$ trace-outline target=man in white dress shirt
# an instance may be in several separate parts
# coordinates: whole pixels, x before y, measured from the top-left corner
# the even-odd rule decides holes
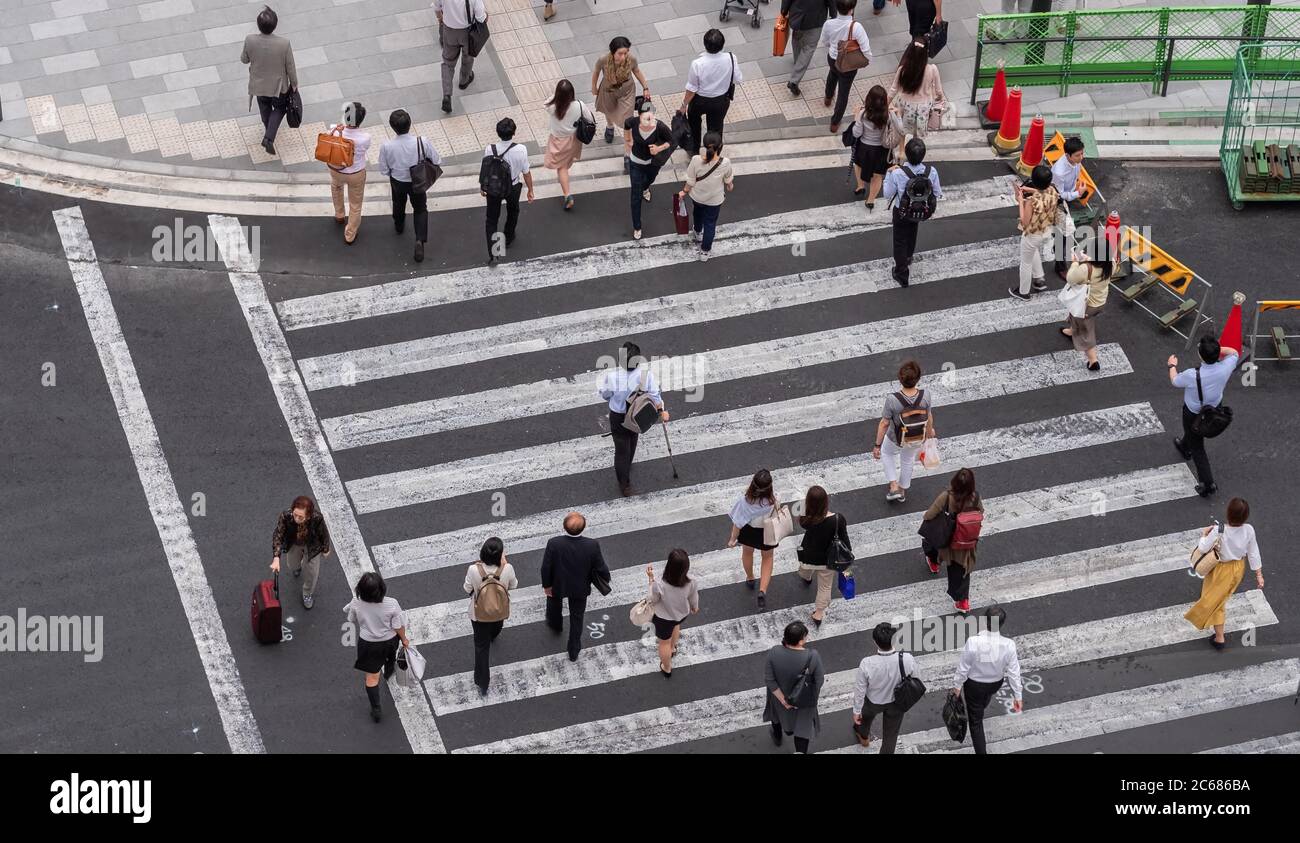
[[[897,630],[888,623],[880,623],[873,630],[872,637],[879,652],[863,659],[856,674],[853,707],[854,730],[864,746],[869,745],[871,725],[877,714],[883,714],[883,742],[879,754],[894,754],[904,715],[903,711],[894,706],[895,689],[902,680],[899,664],[899,655],[894,648],[893,640]],[[916,659],[909,653],[902,653],[902,666],[908,676],[916,675]]]
[[[733,85],[743,81],[743,76],[734,55],[722,52],[726,40],[720,31],[714,27],[704,34],[703,41],[705,51],[690,64],[683,102],[679,111],[687,115],[691,133],[689,153],[695,154],[699,152],[703,135],[701,128],[702,120],[706,120],[707,130],[722,133],[724,121],[731,102],[729,95]]]
[[[983,614],[983,629],[976,635],[968,638],[959,658],[954,684],[954,694],[965,696],[969,733],[976,754],[987,754],[983,722],[985,709],[1006,680],[1014,695],[1013,712],[1020,713],[1023,709],[1023,692],[1017,650],[1014,641],[1001,635],[1000,631],[1005,624],[1006,612],[1000,606],[990,606]]]
[[[628,399],[631,394],[642,389],[650,395],[653,404],[659,409],[661,421],[667,422],[670,417],[665,408],[659,388],[648,361],[643,358],[638,344],[628,341],[621,348],[617,365],[606,370],[600,379],[598,394],[608,402],[610,430],[615,446],[614,468],[622,496],[634,495],[630,482],[630,469],[639,438],[638,434],[623,427],[623,423],[628,407]]]
[[[474,80],[473,66],[474,58],[469,52],[470,44],[469,29],[471,22],[486,23],[488,18],[484,0],[438,0],[434,0],[433,4],[439,24],[439,41],[442,51],[441,81],[443,94],[441,107],[446,114],[451,112],[451,87],[457,61],[461,61],[458,89],[465,90]]]

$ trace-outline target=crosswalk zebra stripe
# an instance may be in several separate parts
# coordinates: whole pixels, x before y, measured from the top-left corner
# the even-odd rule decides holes
[[[1025,302],[1002,298],[928,312],[851,325],[842,328],[768,340],[652,361],[652,370],[665,391],[698,391],[708,384],[787,371],[843,360],[857,359],[901,350],[1051,323],[1061,318],[1061,306],[1052,296]],[[567,377],[412,403],[323,420],[322,424],[334,448],[348,448],[507,420],[523,406],[535,415],[603,404],[596,391],[601,372],[594,370]]]
[[[347,481],[347,490],[359,512],[367,513],[609,468],[612,457],[609,437],[592,435]],[[898,390],[896,380],[678,419],[672,427],[678,456],[842,425],[848,420],[870,419],[879,411],[886,397]],[[939,415],[942,407],[1096,379],[1096,375],[1082,366],[1078,352],[1071,350],[970,367],[956,377],[932,379],[925,388]],[[1131,373],[1131,365],[1117,343],[1099,347],[1102,374],[1111,376]],[[667,457],[666,446],[661,439],[649,435],[638,449],[637,462]]]
[[[1036,709],[1026,709],[1022,714],[991,717],[984,722],[989,751],[1003,755],[1237,708],[1291,696],[1300,659],[1283,659],[1069,701]],[[913,754],[968,754],[974,752],[968,742],[959,746],[952,741],[944,727],[901,736],[898,751]],[[837,753],[876,753],[879,747],[875,743],[869,750],[856,745],[831,751]]]
[[[628,753],[687,743],[761,726],[767,688],[756,688],[593,721],[455,750],[467,754],[530,753]],[[1014,636],[1023,674],[1172,645],[1199,638],[1204,634],[1181,619],[1187,605],[1177,605]],[[1229,603],[1230,632],[1279,622],[1261,591],[1233,595]],[[852,708],[856,668],[827,674],[817,705],[820,714]],[[916,654],[917,673],[933,692],[950,687],[956,660],[954,650]],[[871,652],[869,641],[863,655]]]
[[[1197,754],[1300,754],[1300,730],[1280,735],[1272,736],[1202,751]]]
[[[580,689],[658,672],[658,662],[649,645],[639,639],[588,647],[575,663],[562,653],[494,667],[488,695],[480,696],[471,671],[429,679],[424,683],[438,715]],[[971,579],[972,604],[1016,602],[1186,568],[1186,543],[1154,557],[1148,553],[1121,552],[1098,555],[1092,550],[992,568]],[[786,624],[806,620],[813,607],[809,604],[690,627],[689,640],[674,660],[675,670],[765,651],[780,640]],[[911,606],[914,617],[940,617],[952,613],[952,602],[940,584],[930,580],[862,594],[851,601],[840,601],[812,637],[814,641],[867,631],[882,621],[894,621]]]
[[[1115,512],[1168,500],[1190,497],[1194,492],[1190,473],[1183,465],[1164,468],[983,499],[986,520],[983,532],[984,537],[1096,515],[1095,490],[1105,489],[1105,512]],[[849,537],[859,561],[920,547],[916,532],[921,513],[907,513],[849,526]],[[471,635],[465,598],[407,610],[408,633],[418,644]],[[745,578],[737,549],[723,549],[697,554],[691,558],[691,576],[701,591],[741,583]],[[588,599],[588,612],[627,604],[647,587],[642,564],[612,569],[610,596],[593,593]],[[539,584],[513,590],[508,627],[540,622],[544,619],[545,597]],[[778,572],[796,565],[796,541],[793,537],[775,551],[774,568]]]
[[[1163,428],[1151,406],[1146,401],[946,438],[943,447],[944,464],[934,471],[946,474],[959,464],[979,466],[1049,454],[1161,433]],[[377,564],[386,578],[465,564],[467,548],[477,549],[485,536],[494,535],[502,538],[509,554],[541,549],[557,531],[570,507],[372,547]],[[575,507],[588,518],[586,535],[593,538],[656,528],[727,513],[750,479],[749,475],[666,489],[632,497],[593,502]],[[831,494],[872,487],[884,482],[883,466],[867,452],[776,470],[774,480],[779,501],[800,501],[809,485],[821,485]],[[917,465],[914,476],[924,476],[929,470]]]
[[[475,268],[292,299],[276,304],[284,329],[291,331],[481,298],[550,287],[697,261],[697,246],[674,234],[623,241],[489,267]],[[821,208],[786,212],[719,225],[712,253],[717,256],[740,254],[773,247],[821,241],[890,227],[889,214],[866,215],[859,201]],[[1011,188],[1017,181],[1014,176],[1001,176],[947,187],[934,217],[950,217],[1011,206]]]
[[[799,273],[519,321],[511,324],[507,335],[480,328],[300,359],[299,366],[309,390],[319,390],[609,339],[803,305],[898,288],[891,278],[893,259],[887,258],[841,267],[830,267]],[[971,276],[1017,265],[1016,238],[1005,238],[978,244],[961,244],[925,253],[917,264],[913,284]]]

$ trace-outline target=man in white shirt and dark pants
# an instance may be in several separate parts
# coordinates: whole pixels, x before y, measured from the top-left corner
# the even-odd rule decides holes
[[[1023,690],[1017,651],[1014,641],[1001,635],[1000,631],[1005,624],[1006,612],[1000,606],[991,606],[983,612],[984,628],[976,635],[968,638],[959,658],[954,684],[954,693],[965,697],[969,733],[976,754],[987,754],[983,722],[985,710],[1006,680],[1014,695],[1013,712],[1020,713],[1023,709]]]
[[[630,469],[640,435],[623,427],[623,423],[628,407],[628,399],[631,394],[642,389],[650,395],[653,404],[659,409],[661,421],[667,422],[670,417],[665,408],[658,385],[647,361],[641,355],[641,350],[635,342],[627,341],[621,347],[617,364],[602,375],[598,389],[599,396],[608,402],[610,431],[615,445],[614,467],[620,490],[624,497],[634,494],[630,482]]]
[[[381,145],[378,162],[380,172],[389,177],[393,208],[392,212],[396,234],[402,234],[404,230],[407,199],[413,209],[416,244],[413,258],[415,262],[422,262],[428,233],[427,193],[412,191],[411,170],[423,157],[438,165],[442,159],[428,139],[410,134],[411,118],[405,110],[397,109],[390,114],[389,124],[395,136]]]
[[[469,29],[471,22],[486,23],[488,16],[483,0],[435,0],[433,4],[439,24],[439,40],[442,50],[441,82],[443,95],[441,107],[444,112],[451,113],[451,87],[456,64],[459,58],[461,65],[458,89],[465,90],[474,80],[473,66],[474,58],[469,52],[470,44]]]
[[[703,134],[701,126],[704,120],[708,131],[722,132],[725,117],[731,102],[732,86],[744,80],[734,54],[722,52],[726,40],[719,29],[714,28],[705,33],[703,40],[705,51],[690,64],[683,102],[679,111],[687,115],[691,134],[689,152],[696,154],[700,151]]]
[[[484,151],[484,164],[491,156],[500,155],[509,166],[511,177],[510,191],[503,196],[492,196],[481,190],[481,195],[486,196],[486,233],[489,256],[488,263],[492,264],[498,255],[504,256],[505,250],[497,247],[498,227],[502,200],[506,203],[507,217],[504,232],[504,244],[507,248],[515,239],[519,213],[519,201],[523,184],[527,186],[527,202],[532,203],[534,199],[534,189],[526,147],[512,141],[518,126],[512,118],[504,118],[498,122],[496,130],[501,142],[487,146]]]
[[[878,714],[883,714],[883,742],[879,754],[894,754],[904,715],[894,704],[895,690],[905,676],[917,675],[915,659],[910,653],[902,653],[902,673],[900,669],[899,654],[894,650],[893,639],[897,630],[888,623],[880,623],[873,630],[872,637],[879,652],[863,659],[856,674],[853,707],[854,729],[864,746],[869,744],[871,724]]]

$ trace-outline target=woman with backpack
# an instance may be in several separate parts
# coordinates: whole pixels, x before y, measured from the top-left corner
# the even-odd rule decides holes
[[[924,557],[931,574],[939,574],[941,561],[948,564],[948,592],[957,611],[964,613],[969,611],[970,574],[976,563],[976,547],[982,523],[983,506],[976,489],[973,471],[963,467],[951,477],[949,488],[938,495],[923,516],[923,522],[934,522],[941,517],[949,522],[947,526],[935,527],[946,532],[948,526],[952,527],[951,537],[940,547],[923,537],[922,546]],[[923,531],[930,532],[923,524]]]
[[[544,167],[555,170],[563,195],[563,208],[567,211],[574,207],[575,201],[570,190],[570,167],[582,157],[583,144],[577,133],[577,121],[588,114],[582,103],[576,99],[575,89],[569,80],[563,78],[557,82],[553,97],[545,104],[549,120],[549,133],[544,155]]]
[[[817,589],[814,608],[811,618],[816,628],[820,628],[831,600],[833,586],[838,569],[829,565],[832,560],[830,552],[836,540],[851,554],[852,550],[847,531],[847,522],[843,515],[830,511],[828,494],[822,486],[814,485],[807,491],[802,515],[799,520],[804,531],[797,555],[799,562],[799,574],[806,586],[810,585],[815,573],[817,581]]]
[[[357,634],[357,655],[353,666],[364,673],[364,687],[370,703],[372,720],[377,723],[382,719],[381,699],[379,687],[381,674],[387,679],[395,672],[399,640],[403,647],[411,647],[406,631],[406,620],[403,610],[395,599],[386,595],[386,585],[381,575],[376,572],[367,572],[361,576],[355,589],[355,597],[345,608],[345,613]]]
[[[651,200],[651,186],[671,154],[673,141],[670,128],[657,118],[653,104],[647,101],[642,104],[639,116],[628,117],[624,125],[625,151],[630,161],[630,192],[633,238],[639,240],[642,236],[641,204]]]
[[[747,578],[746,585],[752,591],[755,587],[753,564],[754,549],[761,552],[761,571],[757,599],[758,609],[766,608],[766,591],[771,580],[775,546],[764,544],[763,520],[775,512],[779,504],[776,497],[770,472],[766,469],[760,469],[753,477],[744,493],[735,503],[730,512],[732,526],[727,548],[733,548],[739,543],[742,547],[742,564]]]
[[[1095,329],[1095,318],[1103,309],[1107,299],[1114,268],[1112,257],[1104,239],[1093,238],[1087,243],[1099,246],[1086,245],[1082,252],[1076,253],[1075,258],[1066,275],[1067,285],[1086,288],[1086,308],[1082,317],[1077,317],[1067,311],[1067,326],[1060,329],[1061,333],[1072,340],[1075,349],[1084,356],[1087,369],[1094,372],[1100,370]],[[1094,253],[1097,257],[1088,257]]]
[[[770,649],[766,660],[765,673],[767,695],[763,720],[771,724],[771,735],[774,745],[781,746],[784,735],[793,735],[796,754],[808,754],[811,739],[819,732],[820,726],[817,703],[825,678],[823,663],[817,651],[805,647],[809,629],[802,622],[794,621],[785,627],[782,643]]]
[[[481,695],[486,695],[489,684],[489,656],[490,646],[500,633],[509,614],[510,603],[509,590],[516,588],[518,583],[514,569],[505,558],[502,539],[490,536],[482,545],[478,560],[469,566],[463,586],[465,592],[469,594],[469,617],[472,625],[475,658],[474,681]]]
[[[898,373],[901,390],[890,394],[885,401],[883,414],[877,426],[873,451],[873,458],[884,461],[884,471],[890,487],[884,498],[890,502],[905,502],[907,490],[910,486],[914,465],[925,440],[935,436],[930,398],[918,385],[922,373],[919,364],[912,359],[902,363]]]
[[[725,193],[734,189],[733,172],[730,160],[720,155],[723,143],[721,132],[711,131],[705,134],[701,151],[692,158],[686,170],[684,187],[679,194],[683,201],[689,194],[693,200],[693,218],[692,235],[700,244],[699,260],[708,261]]]
[[[670,678],[672,673],[672,658],[677,652],[681,623],[688,614],[699,613],[698,584],[688,576],[689,568],[689,558],[686,551],[679,548],[671,551],[667,559],[662,582],[656,582],[652,563],[647,566],[646,572],[649,580],[654,612],[652,620],[657,640],[661,674],[666,678]]]
[[[892,104],[900,114],[906,134],[924,139],[931,128],[937,128],[942,114],[949,106],[945,98],[937,65],[930,64],[927,46],[923,40],[915,40],[903,51],[890,91]],[[896,159],[903,160],[902,142],[895,153]]]
[[[857,110],[851,132],[855,140],[852,156],[856,185],[854,195],[860,197],[866,194],[865,205],[868,210],[874,210],[874,203],[880,192],[884,175],[887,171],[891,148],[886,139],[896,139],[899,144],[906,135],[901,118],[889,108],[888,95],[881,85],[874,85],[868,92],[862,106]],[[870,184],[869,192],[866,183],[869,178]]]

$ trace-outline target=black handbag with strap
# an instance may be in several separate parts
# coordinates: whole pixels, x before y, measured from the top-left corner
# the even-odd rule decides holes
[[[893,705],[904,713],[915,705],[926,693],[926,686],[920,678],[914,675],[907,676],[904,665],[904,654],[899,652],[898,657],[900,676],[900,681],[895,687]]]
[[[418,161],[410,169],[410,180],[412,193],[425,194],[431,189],[443,172],[442,168],[426,156],[422,144],[422,138],[417,136]]]
[[[941,715],[950,736],[955,741],[959,743],[963,742],[967,734],[968,720],[963,697],[949,692],[942,709]]]
[[[1202,406],[1191,424],[1192,432],[1204,438],[1214,438],[1224,432],[1232,422],[1233,416],[1231,408],[1222,405],[1222,401],[1217,407],[1205,406],[1200,373],[1201,366],[1197,366],[1195,372],[1198,396]]]
[[[726,93],[726,97],[730,101],[734,100],[735,96],[735,61],[734,54],[728,53],[731,61],[731,81]]]
[[[807,659],[790,693],[786,698],[787,703],[797,708],[812,707],[817,702],[818,690],[812,669],[813,651],[808,651]]]
[[[292,88],[285,95],[286,109],[285,120],[290,128],[300,128],[303,116],[303,105],[300,93],[297,88]]]
[[[469,0],[466,0],[465,6],[468,25],[468,52],[471,57],[477,57],[488,42],[490,34],[486,20],[481,22],[475,19],[471,10]]]
[[[956,514],[950,511],[951,503],[951,495],[945,497],[945,504],[933,519],[923,520],[918,533],[924,540],[936,550],[949,547],[956,529]]]

